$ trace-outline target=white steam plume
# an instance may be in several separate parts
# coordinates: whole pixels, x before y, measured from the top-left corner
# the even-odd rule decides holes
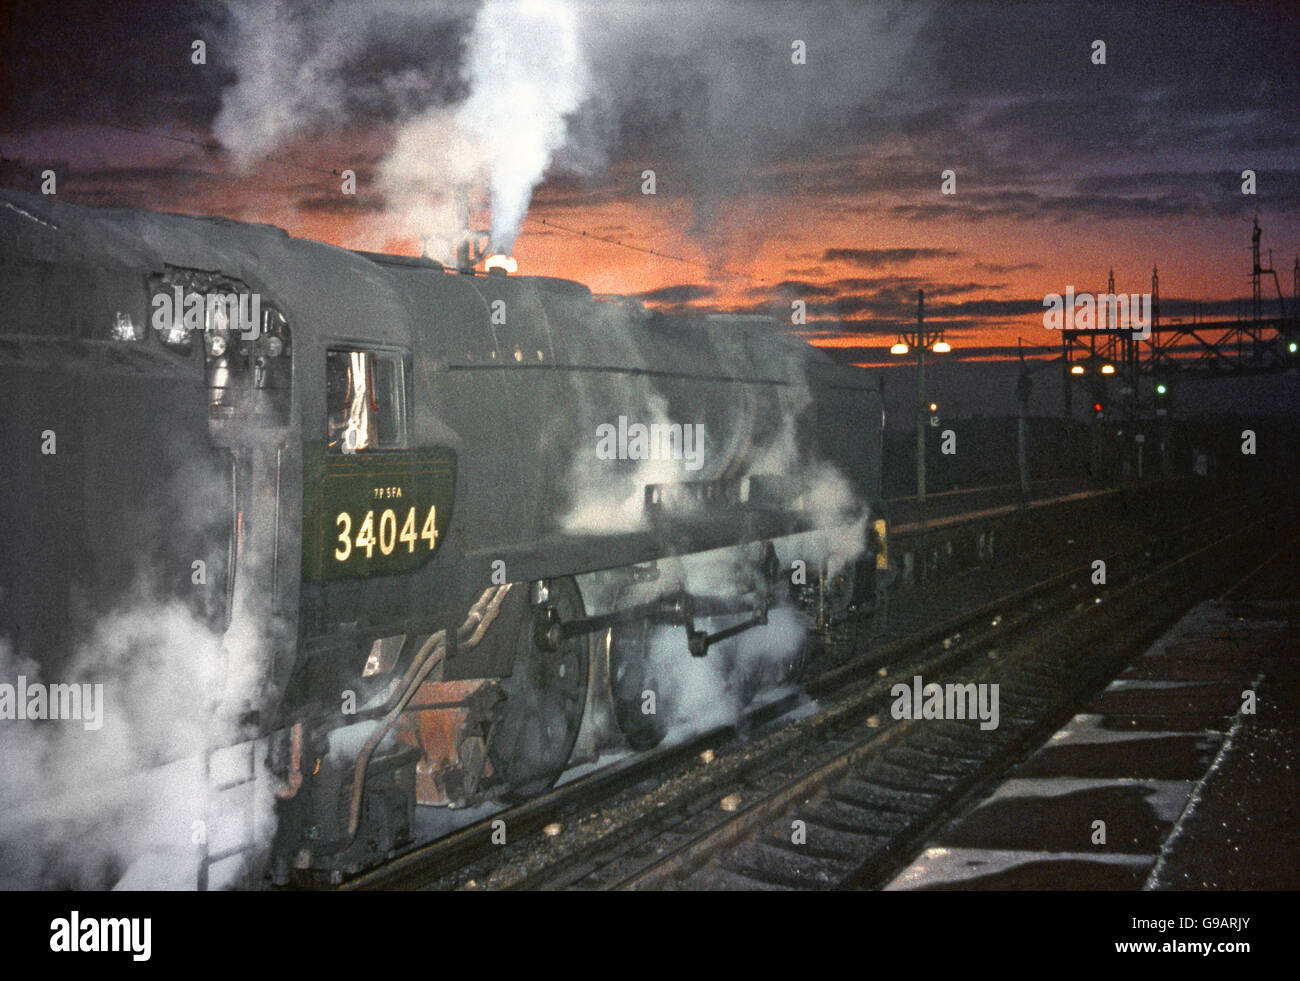
[[[13,685],[21,675],[28,685],[81,682],[102,685],[101,726],[92,730],[76,719],[10,719],[0,723],[0,888],[194,888],[204,840],[213,853],[244,838],[244,816],[207,797],[207,787],[231,774],[204,779],[203,751],[235,740],[234,725],[217,721],[211,707],[220,703],[244,706],[252,692],[234,690],[242,670],[229,671],[228,659],[242,661],[242,652],[222,651],[222,640],[180,602],[141,602],[132,608],[103,618],[73,664],[57,678],[43,677],[39,665],[18,661],[0,646],[0,681]],[[251,755],[260,779],[248,788],[251,823],[268,838],[273,826],[273,807],[260,750]],[[235,884],[220,877],[233,871],[232,864],[216,874],[209,887]]]
[[[439,52],[429,69],[379,67],[365,78],[366,93],[352,92],[355,64],[364,64],[383,43],[384,25],[409,21],[454,35],[466,4],[444,4],[440,9],[381,0],[306,6],[282,0],[233,0],[227,3],[230,47],[243,55],[236,63],[237,80],[225,93],[213,131],[242,167],[305,131],[362,122],[367,107],[376,106],[397,117],[392,146],[378,166],[378,185],[386,201],[382,233],[429,238],[450,258],[461,230],[454,196],[462,187],[476,198],[486,191],[492,212],[491,248],[509,253],[525,219],[532,194],[567,139],[567,118],[582,106],[590,82],[575,10],[563,0],[488,0],[479,8],[460,52],[459,79],[466,94],[452,104],[436,98],[452,52]]]
[[[411,0],[225,0],[227,31],[221,42],[237,78],[224,90],[214,132],[241,164],[249,164],[301,137],[348,132],[348,149],[321,144],[333,167],[353,167],[383,197],[381,212],[361,235],[375,248],[397,237],[430,239],[430,248],[448,259],[460,229],[453,195],[468,186],[472,202],[491,199],[493,248],[510,249],[535,190],[548,173],[591,176],[613,159],[670,174],[664,192],[688,197],[690,230],[724,257],[735,236],[753,238],[763,198],[752,193],[777,184],[788,191],[829,172],[835,181],[856,181],[840,159],[890,131],[892,114],[924,97],[925,27],[933,12],[931,4],[822,0],[772,4],[685,0],[646,4],[589,0],[509,0],[422,2]],[[374,161],[351,140],[360,133],[382,135],[387,150]],[[795,38],[807,43],[808,64],[792,64],[790,47]]]
[[[166,578],[144,569],[118,608],[95,619],[85,640],[53,672],[31,660],[18,658],[0,636],[0,685],[13,686],[81,685],[100,686],[97,724],[89,725],[83,703],[83,719],[20,718],[11,704],[0,719],[0,889],[194,889],[204,848],[211,856],[238,845],[252,845],[248,858],[260,859],[274,830],[273,780],[265,768],[266,746],[240,721],[267,697],[265,623],[251,570],[267,558],[267,549],[250,536],[237,583],[230,629],[220,633],[184,601],[157,588]],[[171,499],[184,502],[189,517],[184,526],[197,527],[227,502],[220,479],[200,465],[174,475]],[[238,857],[212,867],[208,888],[241,885],[242,863]],[[247,777],[250,767],[254,781],[224,794],[209,793],[215,787]],[[211,770],[205,775],[204,758],[211,748]]]
[[[667,714],[665,745],[673,745],[704,731],[737,722],[752,696],[783,678],[786,667],[808,641],[809,624],[806,616],[791,607],[782,606],[768,611],[768,623],[713,646],[703,659],[689,656],[681,627],[658,627],[650,636],[649,661],[658,683],[658,697]],[[717,630],[740,619],[736,617],[700,622],[702,629]],[[774,691],[790,690],[787,685]]]
[[[381,164],[379,178],[387,200],[391,220],[409,234],[433,236],[450,245],[459,235],[454,197],[457,189],[489,189],[492,219],[490,249],[509,253],[524,221],[533,190],[542,181],[556,151],[566,143],[566,117],[580,107],[589,77],[573,11],[555,0],[490,0],[480,10],[466,45],[462,75],[469,85],[469,95],[454,108],[435,108],[400,127],[394,147]]]
[[[564,4],[552,0],[490,0],[481,10],[469,43],[467,68],[472,93],[456,112],[457,121],[483,153],[491,190],[492,248],[509,253],[524,219],[533,190],[542,179],[554,153],[565,143],[566,116],[578,109],[587,85],[587,68],[578,40],[576,14]]]
[[[270,152],[303,128],[331,122],[343,123],[346,113],[341,69],[365,38],[346,20],[347,6],[323,5],[313,14],[289,0],[227,0],[224,5],[230,24],[223,48],[239,54],[233,63],[238,73],[236,83],[224,93],[221,107],[212,127],[215,135],[242,168]]]

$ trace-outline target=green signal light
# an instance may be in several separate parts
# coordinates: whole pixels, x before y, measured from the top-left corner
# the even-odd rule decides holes
[[[1293,341],[1288,344],[1288,351],[1293,354],[1297,352],[1297,342]]]
[[[1167,390],[1166,386],[1162,384],[1156,386],[1156,393],[1162,395],[1166,394]]]

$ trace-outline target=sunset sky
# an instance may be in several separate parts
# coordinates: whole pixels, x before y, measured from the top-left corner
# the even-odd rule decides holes
[[[1249,240],[1256,212],[1288,300],[1300,237],[1300,6],[1290,3],[1021,4],[627,3],[573,4],[572,101],[514,247],[521,271],[575,278],[599,292],[636,294],[660,308],[789,312],[793,298],[808,303],[806,337],[848,363],[884,362],[898,327],[914,322],[916,290],[963,360],[1006,356],[1020,337],[1043,346],[1058,341],[1042,325],[1043,296],[1067,288],[1101,293],[1112,266],[1119,292],[1146,292],[1158,264],[1163,316],[1186,316],[1194,299],[1227,316],[1249,292]],[[475,4],[245,2],[194,4],[130,0],[112,3],[12,3],[0,17],[0,184],[36,192],[44,169],[56,170],[60,200],[218,215],[279,225],[296,235],[346,246],[419,253],[418,219],[390,191],[395,145],[435,162],[461,152],[443,145],[438,113],[453,114],[486,85],[473,66]],[[498,53],[547,75],[557,45],[525,32],[503,35]],[[514,116],[528,99],[488,109],[507,166],[528,155],[514,144]],[[487,225],[495,158],[473,189],[473,227]],[[445,207],[450,182],[435,173],[419,192]],[[334,170],[357,172],[357,195],[344,195]],[[1242,194],[1242,170],[1256,173],[1257,194]],[[942,171],[956,173],[956,194],[941,194]],[[206,41],[206,65],[191,63],[195,39]],[[644,170],[655,171],[656,194],[642,194]],[[1093,41],[1105,41],[1105,65],[1093,63]],[[791,58],[795,40],[805,42],[805,64]]]

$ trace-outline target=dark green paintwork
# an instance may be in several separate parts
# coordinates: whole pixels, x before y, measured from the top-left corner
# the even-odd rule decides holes
[[[327,453],[323,443],[304,444],[303,517],[303,580],[318,581],[406,573],[424,566],[442,546],[452,513],[455,484],[455,453],[443,448],[341,455]],[[369,554],[355,545],[367,512],[373,512],[373,536],[380,538],[384,510],[394,511],[395,532],[391,554],[385,555],[378,540]],[[335,551],[344,551],[340,541],[339,513],[349,514],[352,548],[346,558],[339,561]],[[419,537],[431,506],[435,508],[436,543],[431,550],[428,541]],[[418,538],[414,545],[398,540],[411,508],[415,508],[414,532]],[[377,496],[376,489],[400,488],[400,497]]]

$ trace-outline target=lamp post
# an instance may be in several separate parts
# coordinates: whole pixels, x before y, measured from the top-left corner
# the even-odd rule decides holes
[[[923,291],[918,289],[917,312],[917,324],[914,332],[900,332],[897,340],[890,350],[892,355],[905,355],[914,347],[917,355],[917,408],[916,415],[917,491],[916,496],[919,503],[924,503],[926,495],[925,422],[928,411],[928,403],[926,399],[924,374],[926,349],[930,348],[936,353],[948,353],[952,348],[944,339],[942,329],[927,331],[924,325],[923,310]]]

